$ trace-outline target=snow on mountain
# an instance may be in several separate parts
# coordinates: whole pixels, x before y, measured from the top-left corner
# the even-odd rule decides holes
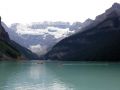
[[[39,44],[35,45],[33,45],[29,47],[31,51],[38,54],[38,55],[42,55],[46,53],[47,53],[47,47],[46,46],[42,46]]]
[[[74,31],[69,31],[69,29],[70,28],[62,29],[55,27],[48,27],[45,29],[32,29],[28,27],[25,25],[21,25],[17,26],[17,28],[16,33],[22,35],[27,35],[25,34],[30,35],[43,35],[45,38],[47,34],[54,36],[56,38],[61,38],[61,36],[64,37],[68,36],[66,35],[68,34],[73,32]]]
[[[58,42],[64,38],[69,36],[75,33],[80,31],[81,29],[82,28],[90,24],[91,22],[92,24],[92,20],[91,19],[87,19],[86,21],[82,23],[80,22],[73,22],[75,23],[71,24],[71,26],[69,22],[59,22],[61,21],[55,22],[47,22],[49,21],[41,22],[35,22],[27,24],[23,24],[17,23],[12,24],[9,28],[3,23],[2,23],[4,27],[9,34],[10,38],[18,43],[23,46],[29,49],[33,52],[37,53],[38,55],[42,55],[49,51],[51,48],[52,47]]]
[[[49,50],[51,49],[51,47],[64,38],[74,33],[74,31],[70,31],[69,29],[69,25],[65,23],[62,23],[61,25],[61,21],[59,25],[59,23],[55,24],[57,23],[47,23],[46,28],[42,27],[42,24],[43,24],[44,27],[46,25],[42,23],[38,23],[25,24],[27,25],[16,23],[11,25],[11,26],[9,29],[7,26],[3,25],[6,29],[6,30],[9,34],[11,39],[15,41],[21,45],[31,50],[39,55],[43,55],[44,54]],[[39,24],[40,24],[40,28],[39,25]]]
[[[97,17],[93,22],[94,23],[89,24],[87,27],[83,28],[85,30],[81,30],[82,32],[83,33],[79,32],[78,33],[66,38],[62,40],[53,47],[44,57],[45,59],[56,60],[67,60],[71,61],[75,60],[84,61],[96,61],[101,62],[99,61],[106,62],[116,62],[120,61],[120,4],[116,3],[111,7],[111,8],[105,11],[106,12],[98,16]],[[91,23],[91,20],[90,21]]]
[[[33,29],[44,29],[48,27],[56,27],[64,29],[69,28],[70,24],[69,22],[63,22],[59,21],[53,22],[49,21],[46,21],[42,22],[35,22],[28,24],[29,27]]]

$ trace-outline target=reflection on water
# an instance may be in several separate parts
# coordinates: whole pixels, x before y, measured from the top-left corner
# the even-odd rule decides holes
[[[0,62],[0,90],[120,90],[120,64],[98,63],[90,63],[72,62],[59,62],[61,63],[53,62],[47,62],[43,64],[39,64],[34,61],[35,62],[27,62],[29,61],[23,62],[11,62],[4,61]]]
[[[31,79],[36,79],[43,78],[40,76],[44,76],[45,72],[45,67],[46,66],[37,64],[35,65],[36,64],[31,64],[30,69],[30,73]]]

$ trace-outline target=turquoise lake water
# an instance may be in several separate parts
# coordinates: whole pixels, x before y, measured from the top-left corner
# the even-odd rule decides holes
[[[110,63],[94,63],[76,62],[46,62],[42,64],[38,63],[36,61],[15,62],[12,61],[10,62],[5,61],[1,61],[0,64],[0,90],[120,90],[120,64]]]

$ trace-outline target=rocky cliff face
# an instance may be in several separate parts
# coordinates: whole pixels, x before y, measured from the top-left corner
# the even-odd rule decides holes
[[[72,60],[89,61],[120,61],[120,5],[116,3],[113,6],[104,13],[98,16],[93,23],[83,29],[83,31],[71,36],[64,39],[54,46],[51,51],[48,52],[45,56],[46,59],[59,60]]]
[[[21,46],[15,42],[11,40],[10,39],[8,34],[5,30],[1,24],[1,17],[0,19],[0,60],[14,60],[12,59],[18,60],[25,59],[23,60],[34,59],[39,59],[39,57],[38,56],[27,49]]]
[[[9,40],[9,38],[8,34],[5,30],[1,24],[1,16],[0,19],[0,39],[4,39]]]

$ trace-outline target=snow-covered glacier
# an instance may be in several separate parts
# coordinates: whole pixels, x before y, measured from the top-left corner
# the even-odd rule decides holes
[[[8,28],[4,23],[3,21],[2,24],[5,29],[8,33],[11,39],[15,41],[21,45],[29,49],[33,52],[36,53],[41,56],[42,55],[43,55],[47,52],[58,42],[64,38],[69,36],[80,31],[82,27],[83,28],[87,26],[91,23],[92,23],[92,20],[91,19],[87,19],[86,21],[82,23],[80,22],[74,22],[71,24],[68,22],[60,22],[62,21],[52,22],[47,21],[41,22],[34,22],[26,24],[16,23],[11,24],[10,28],[9,26]]]
[[[8,28],[4,23],[2,23],[6,30],[9,34],[10,38],[18,43],[23,46],[27,48],[41,56],[42,55],[46,53],[47,51],[51,49],[51,47],[64,38],[74,33],[76,31],[71,30],[73,31],[69,30],[69,25],[67,24],[66,28],[65,25],[67,23],[63,24],[64,26],[65,27],[61,26],[63,27],[56,26],[61,24],[58,24],[55,26],[54,22],[52,26],[49,22],[49,26],[48,24],[47,27],[43,28],[38,26],[42,26],[41,23],[37,23],[37,26],[36,23],[24,24],[17,23],[13,24]],[[45,25],[44,23],[43,25]]]

